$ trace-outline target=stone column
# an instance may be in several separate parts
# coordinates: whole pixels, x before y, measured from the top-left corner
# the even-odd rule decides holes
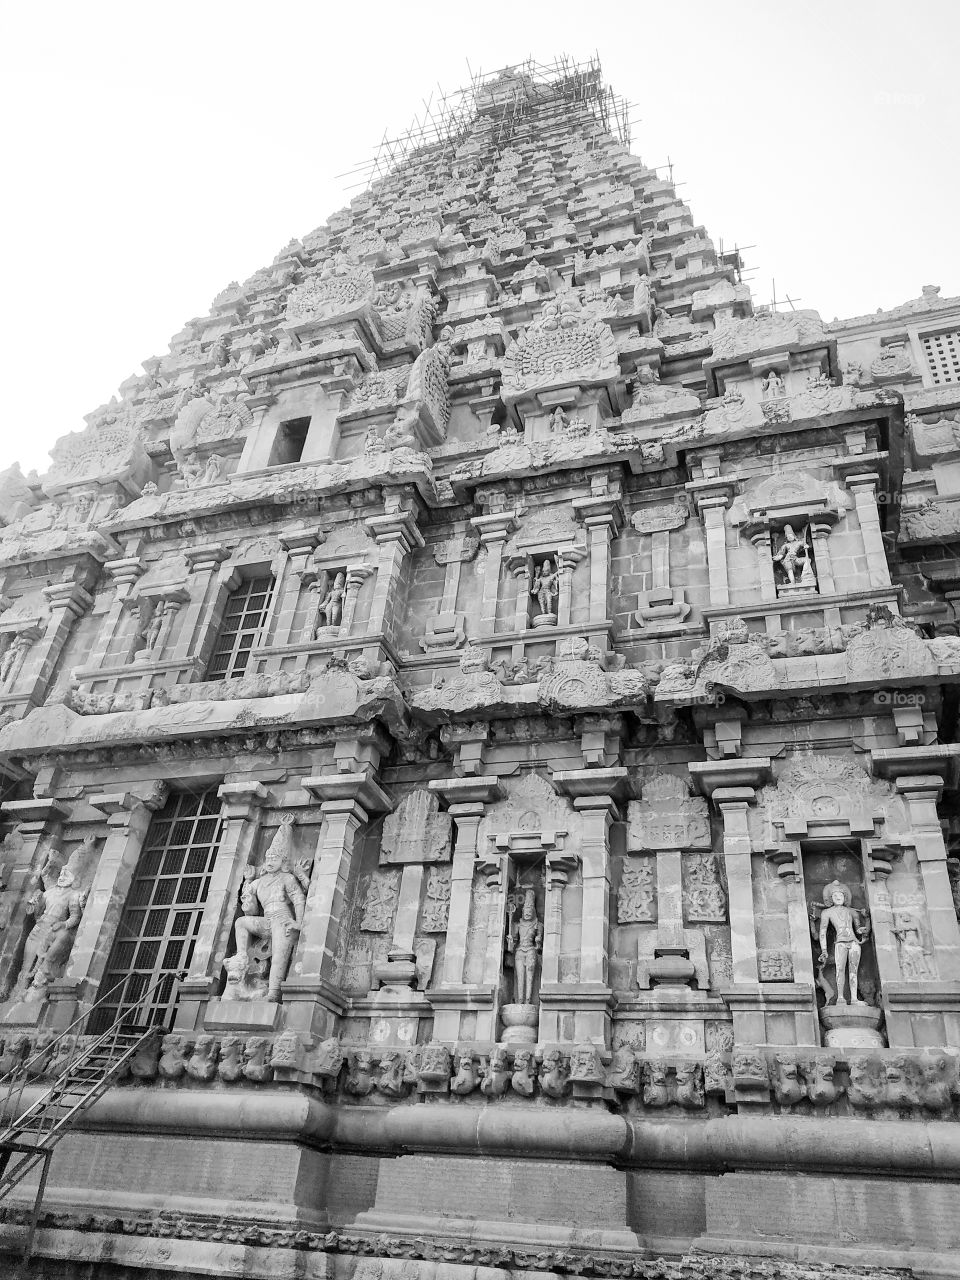
[[[214,603],[212,589],[219,565],[228,558],[229,552],[221,544],[213,543],[183,549],[191,570],[190,583],[190,598],[182,611],[177,639],[171,655],[171,659],[185,661],[193,658],[199,671],[207,656],[200,649],[210,647],[205,642],[208,631],[205,622]]]
[[[605,622],[610,617],[609,600],[611,576],[611,541],[618,536],[623,524],[623,509],[617,497],[597,496],[583,499],[575,499],[573,504],[587,531],[590,561],[589,622],[594,623]]]
[[[531,577],[529,563],[527,557],[523,557],[519,562],[514,564],[512,570],[518,584],[515,611],[514,628],[517,633],[521,635],[529,628],[530,596]],[[523,643],[514,646],[513,655],[514,661],[519,661],[523,653]]]
[[[125,602],[146,566],[138,556],[129,556],[106,561],[104,567],[116,583],[113,600],[102,620],[84,668],[93,671],[108,665],[107,654],[120,626]]]
[[[374,814],[390,811],[391,802],[374,779],[375,765],[364,770],[304,778],[301,785],[320,805],[322,820],[300,936],[283,990],[287,1029],[323,1036],[332,1034],[335,1017],[344,1010],[344,1002],[338,986],[337,947],[359,834]]]
[[[569,627],[571,623],[573,596],[572,588],[574,571],[586,553],[581,548],[567,547],[559,550],[556,554],[556,558],[559,575],[557,610],[557,626]]]
[[[99,859],[69,960],[64,973],[64,982],[74,984],[81,1002],[88,1005],[96,999],[117,928],[153,813],[162,807],[167,797],[168,787],[164,782],[156,782],[135,790],[93,794],[87,797],[91,806],[107,815],[108,834]],[[57,1023],[65,1026],[75,1014],[71,1008]]]
[[[616,802],[625,785],[627,768],[615,766],[556,772],[552,779],[560,792],[570,796],[582,822],[581,842],[579,851],[582,868],[581,957],[579,980],[572,992],[556,992],[565,1010],[574,1011],[577,1040],[610,1046],[612,995],[609,978],[610,829],[613,823],[620,820]],[[541,1037],[544,1032],[544,1008],[552,1003],[550,991],[541,988]]]
[[[854,496],[868,567],[869,585],[873,587],[889,587],[891,582],[886,552],[882,537],[876,493],[879,476],[874,473],[847,476],[847,484]]]
[[[37,706],[43,701],[57,664],[77,620],[89,611],[93,603],[93,596],[78,581],[51,585],[43,589],[43,594],[51,606],[51,615],[43,635],[29,650],[17,682],[27,699],[29,706]],[[92,581],[88,578],[88,585],[93,586]]]
[[[712,606],[729,604],[728,569],[726,543],[726,521],[724,513],[730,503],[736,487],[735,480],[716,477],[692,482],[686,487],[703,522],[705,537],[710,588],[710,602]]]
[[[280,544],[287,553],[287,572],[282,591],[275,614],[275,630],[270,644],[283,645],[297,642],[301,637],[293,635],[293,625],[299,602],[304,576],[308,570],[308,563],[314,551],[324,535],[319,528],[290,530],[279,535]],[[305,630],[309,636],[309,618]]]
[[[815,567],[820,595],[830,596],[836,594],[836,587],[833,572],[832,560],[829,548],[829,539],[832,526],[827,523],[811,521],[810,530],[813,544]]]
[[[398,588],[405,558],[413,549],[424,545],[424,540],[417,527],[416,514],[412,505],[402,506],[399,502],[388,500],[388,510],[382,515],[371,517],[364,522],[377,544],[379,552],[376,573],[376,580],[368,627],[370,633],[384,633],[392,642],[396,628],[395,623],[401,607]]]
[[[927,917],[934,949],[935,966],[941,982],[960,982],[960,926],[953,906],[951,889],[947,868],[947,852],[939,820],[937,805],[942,795],[944,781],[937,775],[908,775],[896,778],[896,790],[906,798],[910,819],[910,828],[920,867],[926,901]]]
[[[773,602],[777,599],[776,583],[772,556],[771,541],[771,534],[769,528],[765,528],[751,535],[751,540],[757,552],[757,562],[761,600]]]
[[[487,806],[502,795],[497,777],[457,778],[431,781],[428,785],[446,801],[456,827],[451,870],[451,891],[442,971],[439,980],[428,994],[434,1013],[434,1039],[453,1045],[461,1038],[461,1022],[464,1014],[483,1006],[488,1017],[494,1003],[494,991],[483,986],[465,984],[465,970],[480,828]]]
[[[6,925],[0,937],[0,986],[6,998],[19,975],[15,970],[24,938],[27,899],[33,888],[32,879],[39,869],[39,855],[43,853],[41,846],[46,842],[58,843],[68,810],[53,798],[4,802],[2,809],[4,818],[14,823],[20,842],[15,852],[15,860],[6,864],[4,887]]]
[[[492,636],[495,632],[501,570],[504,548],[507,539],[517,526],[514,512],[499,512],[472,518],[471,523],[478,531],[485,560],[479,624],[477,633],[470,638],[476,640]]]
[[[259,830],[260,809],[268,794],[266,788],[255,780],[246,777],[238,781],[226,780],[217,791],[221,802],[221,834],[206,901],[188,974],[181,986],[181,997],[176,1016],[176,1028],[192,1030],[200,1025],[219,979],[225,957],[230,947],[230,932],[238,909],[243,873],[253,856]],[[243,1003],[236,1002],[234,1011],[241,1015],[244,1011]]]
[[[355,565],[347,567],[346,582],[346,589],[343,606],[340,635],[346,637],[350,635],[353,627],[357,606],[359,593],[363,583],[372,571],[370,567],[363,565]]]

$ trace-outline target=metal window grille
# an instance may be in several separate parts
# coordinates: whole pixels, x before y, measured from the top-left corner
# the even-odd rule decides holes
[[[222,622],[206,676],[208,680],[226,679],[244,675],[252,649],[266,621],[273,585],[272,576],[250,578],[228,596]]]
[[[929,372],[935,385],[960,383],[960,331],[948,331],[935,334],[921,336],[921,343]]]
[[[143,1021],[148,1025],[168,1022],[176,1004],[175,975],[191,963],[221,834],[220,806],[215,789],[198,794],[174,793],[152,820],[137,866],[100,989],[101,998],[119,984],[114,997],[95,1012],[89,1032],[105,1031],[125,1008],[132,1007],[153,984],[159,983]]]

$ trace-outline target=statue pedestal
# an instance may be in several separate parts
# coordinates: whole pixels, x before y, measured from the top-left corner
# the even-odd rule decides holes
[[[260,999],[243,1001],[212,1000],[204,1013],[204,1030],[209,1031],[239,1032],[246,1031],[251,1033],[273,1031],[279,1026],[282,1006],[278,1003]]]
[[[532,625],[534,629],[540,629],[548,627],[553,627],[557,625],[557,617],[551,613],[535,614],[532,620]]]
[[[529,1045],[537,1043],[538,1011],[534,1004],[506,1004],[501,1007],[501,1016],[503,1027],[501,1043],[508,1044]]]
[[[831,1048],[841,1048],[884,1047],[884,1042],[879,1030],[883,1011],[860,1001],[852,1003],[836,1003],[825,1006],[820,1011],[820,1019],[826,1031],[825,1044]]]
[[[34,1001],[12,1001],[1,1017],[3,1025],[34,1027],[38,1026],[45,1002],[41,999]]]

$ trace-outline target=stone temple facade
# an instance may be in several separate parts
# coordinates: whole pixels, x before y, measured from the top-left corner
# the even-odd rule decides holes
[[[433,1280],[960,1275],[960,889],[957,722],[960,657],[960,301],[931,288],[894,310],[827,324],[813,311],[763,310],[673,189],[604,128],[590,84],[511,71],[477,84],[472,116],[455,134],[424,147],[242,285],[231,284],[109,403],[57,444],[43,477],[2,474],[0,692],[3,795],[0,1071],[32,1061],[21,1102],[37,1098],[83,1043],[69,1026],[99,1000],[82,1032],[91,1035],[145,995],[157,1036],[55,1151],[31,1273],[55,1277],[267,1276],[282,1280]],[[5,1199],[0,1248],[15,1258],[31,1187]]]

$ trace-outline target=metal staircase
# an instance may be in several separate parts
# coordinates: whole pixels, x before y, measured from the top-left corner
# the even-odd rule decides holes
[[[39,1164],[43,1163],[24,1248],[24,1262],[29,1261],[45,1189],[51,1155],[58,1142],[106,1091],[142,1046],[165,1030],[158,1024],[142,1026],[136,1017],[148,1011],[149,999],[158,986],[171,980],[168,974],[141,995],[137,1003],[124,1009],[107,1030],[82,1045],[78,1043],[65,1068],[42,1095],[21,1111],[23,1091],[42,1071],[43,1063],[64,1052],[68,1040],[97,1008],[116,994],[117,986],[30,1058],[25,1059],[0,1080],[0,1123],[7,1123],[0,1135],[0,1200],[4,1199]]]

